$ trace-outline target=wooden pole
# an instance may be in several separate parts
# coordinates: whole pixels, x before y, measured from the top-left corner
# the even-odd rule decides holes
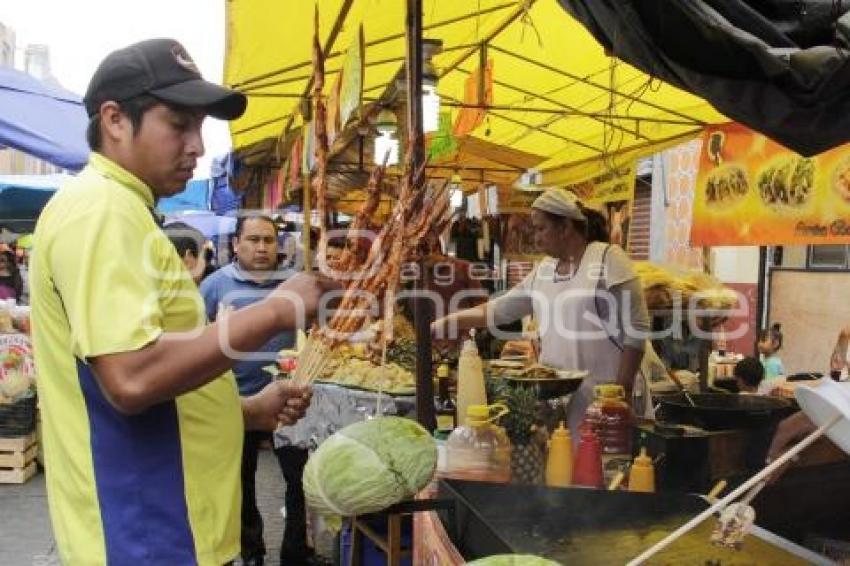
[[[422,125],[422,19],[422,0],[407,0],[406,34],[406,67],[408,122],[408,140],[412,153],[412,171],[418,171],[425,159]],[[430,303],[423,295],[414,299],[414,321],[417,347],[416,364],[416,413],[418,422],[429,431],[436,428],[431,352],[432,352],[430,327],[434,316]],[[420,275],[416,285],[417,290],[424,291],[425,273],[425,263],[420,261]]]

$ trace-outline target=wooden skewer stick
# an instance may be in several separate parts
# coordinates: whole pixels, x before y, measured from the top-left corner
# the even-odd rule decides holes
[[[682,536],[700,524],[716,512],[723,509],[736,498],[767,478],[823,435],[829,429],[843,418],[843,414],[839,414],[813,432],[754,476],[694,518],[629,562],[626,566],[637,566],[642,564],[657,553],[663,550]]]

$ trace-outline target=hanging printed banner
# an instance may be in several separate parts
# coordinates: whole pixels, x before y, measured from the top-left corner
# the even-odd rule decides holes
[[[284,189],[286,178],[286,172],[285,168],[281,168],[271,175],[269,177],[266,184],[264,207],[267,210],[274,210],[282,206],[282,199],[284,195]]]
[[[534,233],[531,221],[531,204],[541,193],[537,191],[522,191],[514,187],[501,185],[497,187],[498,194],[496,198],[498,206],[496,211],[490,211],[491,214],[497,213],[499,217],[499,224],[495,234],[500,245],[503,256],[509,260],[527,260],[532,261],[540,257],[534,242]]]
[[[287,179],[286,186],[286,194],[288,199],[292,199],[295,193],[302,188],[301,176],[302,162],[303,136],[298,135],[293,142],[289,158],[286,164]]]
[[[579,183],[564,187],[573,193],[586,205],[597,207],[607,203],[616,202],[631,202],[634,198],[634,193],[636,173],[636,167],[633,163]]]
[[[537,191],[522,191],[510,186],[498,186],[498,214],[504,214],[523,213],[530,214],[531,210],[531,204],[541,193]]]
[[[482,68],[478,68],[468,76],[465,82],[464,104],[471,106],[462,108],[458,114],[454,124],[454,133],[458,138],[470,133],[483,123],[486,115],[486,109],[475,107],[492,105],[493,99],[493,61],[488,59],[486,67],[483,71],[483,93],[480,92]]]
[[[604,214],[608,222],[611,242],[627,249],[630,223],[634,198],[636,175],[636,164],[632,163],[586,181],[572,185],[568,185],[566,189],[574,193],[585,205],[598,210]]]
[[[341,73],[341,88],[338,94],[339,106],[339,125],[344,128],[348,121],[361,105],[364,78],[363,53],[364,48],[363,33],[363,28],[361,25],[352,45],[347,50]]]
[[[693,245],[796,245],[838,243],[850,243],[850,145],[845,145],[809,158],[802,157],[762,135],[738,124],[706,127],[699,162],[691,239]]]
[[[312,172],[316,162],[315,150],[316,146],[314,122],[310,121],[303,126],[302,131],[303,135],[302,150],[302,170],[306,172]]]
[[[443,157],[454,155],[458,148],[457,141],[452,132],[452,121],[451,112],[441,112],[439,119],[439,129],[429,139],[427,152],[429,162],[434,162]]]
[[[329,147],[332,147],[334,142],[341,131],[340,114],[340,96],[341,86],[343,79],[343,75],[341,71],[336,77],[327,96],[327,111],[326,124],[328,141]]]

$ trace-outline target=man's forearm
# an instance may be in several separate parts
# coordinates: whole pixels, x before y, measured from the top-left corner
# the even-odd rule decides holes
[[[275,334],[286,328],[293,328],[296,322],[294,316],[281,316],[280,311],[266,301],[260,302],[230,314],[201,330],[185,333],[166,333],[149,345],[137,351],[101,356],[92,361],[95,372],[102,383],[107,395],[118,409],[130,413],[139,412],[157,403],[165,401],[204,385],[232,367],[242,353],[254,352]]]

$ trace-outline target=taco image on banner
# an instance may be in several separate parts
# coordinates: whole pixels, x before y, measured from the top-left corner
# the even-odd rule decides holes
[[[707,176],[705,187],[705,202],[710,205],[728,205],[738,202],[748,195],[749,183],[744,169],[738,165],[728,164],[716,168]]]
[[[788,157],[776,161],[760,172],[757,182],[760,196],[765,204],[774,207],[796,209],[803,208],[810,202],[813,192],[815,172],[814,160],[806,158]]]
[[[840,161],[833,171],[832,178],[832,188],[836,193],[845,203],[850,204],[850,157],[846,157]]]

